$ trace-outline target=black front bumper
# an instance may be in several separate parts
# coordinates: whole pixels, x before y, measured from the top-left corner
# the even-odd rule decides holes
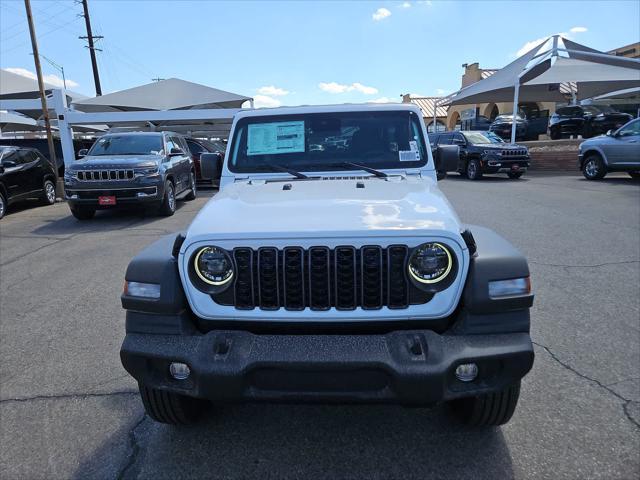
[[[379,402],[424,405],[501,390],[521,379],[532,367],[534,355],[529,335],[524,333],[485,335],[441,335],[429,330],[408,330],[376,335],[259,335],[244,331],[218,330],[202,335],[163,335],[128,333],[121,348],[121,360],[126,370],[144,386],[221,402],[260,401],[362,402]],[[467,384],[457,380],[454,371],[459,364],[475,362],[480,369],[477,379]],[[191,373],[188,379],[179,381],[171,378],[168,367],[171,362],[188,363]]]

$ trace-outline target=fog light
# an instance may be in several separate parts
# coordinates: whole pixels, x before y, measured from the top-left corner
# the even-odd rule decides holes
[[[461,364],[456,368],[455,373],[457,379],[463,382],[469,382],[474,380],[477,376],[478,372],[478,366],[474,363],[470,363],[466,364]]]
[[[172,362],[169,367],[169,370],[172,377],[177,380],[184,380],[188,378],[190,374],[190,370],[187,364],[178,362]]]

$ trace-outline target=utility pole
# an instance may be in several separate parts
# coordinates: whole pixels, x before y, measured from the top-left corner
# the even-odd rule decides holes
[[[67,90],[65,73],[64,72],[64,67],[58,64],[41,53],[40,56],[52,66],[58,70],[59,71],[60,71],[62,76],[64,89]]]
[[[47,104],[43,79],[42,74],[34,23],[31,10],[30,0],[24,0],[30,35],[39,90],[48,144],[49,154],[49,159],[52,165],[55,177],[56,189],[58,189],[58,172],[55,149],[53,139]]]
[[[85,20],[87,35],[78,37],[81,39],[86,39],[88,42],[88,46],[90,53],[92,65],[95,86],[96,96],[101,96],[102,94],[97,63],[95,51],[98,50],[94,45],[94,39],[100,39],[104,37],[100,36],[94,36],[92,33],[87,1],[88,0],[82,0],[84,14],[83,15]]]

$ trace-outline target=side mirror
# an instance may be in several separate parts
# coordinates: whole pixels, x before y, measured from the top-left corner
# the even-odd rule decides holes
[[[172,156],[174,156],[183,155],[184,153],[180,148],[172,147],[169,153],[170,158]]]
[[[460,153],[459,145],[441,145],[437,147],[435,158],[436,170],[442,172],[455,172],[458,168]]]
[[[606,136],[614,136],[614,134],[613,130],[609,130],[606,132]]]
[[[88,152],[88,149],[81,149],[80,151],[79,149],[77,156],[81,158],[82,157],[86,156]]]
[[[2,161],[2,167],[6,168],[10,168],[18,166],[17,165],[17,163],[15,161],[11,160],[6,160]]]
[[[222,170],[222,155],[219,153],[202,153],[200,156],[200,165],[201,175],[203,179],[214,181],[220,178]]]

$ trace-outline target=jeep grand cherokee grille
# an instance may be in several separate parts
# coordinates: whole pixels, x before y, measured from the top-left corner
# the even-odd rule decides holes
[[[111,169],[107,170],[83,170],[77,171],[77,179],[81,181],[96,181],[129,180],[133,179],[135,175],[133,169]]]
[[[276,310],[282,308],[289,310],[327,310],[333,307],[339,310],[370,309],[379,309],[385,306],[392,309],[403,309],[412,304],[426,303],[433,296],[412,286],[406,275],[406,261],[409,251],[406,245],[396,245],[385,248],[378,246],[367,246],[360,248],[341,246],[331,249],[327,247],[314,247],[305,250],[301,247],[289,247],[282,249],[266,247],[255,250],[248,248],[236,248],[233,252],[236,276],[233,287],[222,293],[212,296],[217,303],[247,310],[258,308],[265,310]]]
[[[502,151],[502,157],[505,158],[509,158],[524,157],[528,156],[528,152],[527,149],[510,149],[512,150],[507,149]]]

